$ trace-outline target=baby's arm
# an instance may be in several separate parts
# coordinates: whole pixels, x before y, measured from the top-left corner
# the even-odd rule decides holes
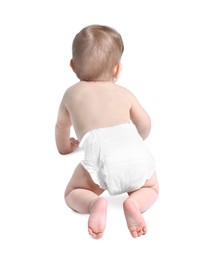
[[[131,92],[131,106],[130,113],[131,121],[133,122],[142,138],[145,139],[147,138],[150,132],[151,128],[151,121],[150,117],[133,94]]]
[[[62,100],[60,107],[59,108],[57,120],[55,128],[55,137],[57,148],[59,153],[63,154],[67,154],[72,152],[78,147],[79,143],[79,141],[73,138],[70,138],[70,132],[71,122],[69,113]]]

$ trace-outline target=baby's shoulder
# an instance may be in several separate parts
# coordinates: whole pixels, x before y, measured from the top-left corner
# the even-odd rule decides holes
[[[130,99],[132,99],[134,96],[134,94],[127,88],[123,86],[119,85],[117,85],[117,87],[121,93],[122,93],[127,97]]]
[[[80,88],[80,84],[78,83],[75,84],[67,88],[64,94],[66,96],[70,96],[71,95],[72,96],[79,92]]]

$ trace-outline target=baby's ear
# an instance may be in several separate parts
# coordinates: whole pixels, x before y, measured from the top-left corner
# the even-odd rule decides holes
[[[114,67],[113,72],[113,77],[117,79],[118,79],[120,73],[122,69],[122,67],[121,63],[119,63]]]
[[[75,72],[75,68],[73,59],[71,59],[70,64],[70,65],[74,72]]]

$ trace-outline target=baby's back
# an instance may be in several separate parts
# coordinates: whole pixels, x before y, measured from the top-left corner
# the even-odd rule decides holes
[[[76,133],[79,140],[81,140],[84,134],[89,131],[94,129],[107,127],[125,123],[130,122],[130,109],[131,105],[129,93],[126,89],[115,84],[111,82],[80,82],[68,89],[65,95],[64,101],[68,110],[70,114],[72,123]]]

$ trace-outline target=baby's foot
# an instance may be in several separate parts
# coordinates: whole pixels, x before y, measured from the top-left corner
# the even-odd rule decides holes
[[[145,235],[147,232],[147,228],[144,219],[139,210],[132,199],[128,199],[126,200],[125,200],[124,204],[123,204],[125,216],[128,228],[133,238],[140,237],[141,235]]]
[[[88,231],[89,233],[93,238],[98,239],[102,237],[103,235],[106,224],[107,203],[107,201],[105,198],[101,197],[97,199],[92,206],[90,211],[90,215],[88,221]]]

